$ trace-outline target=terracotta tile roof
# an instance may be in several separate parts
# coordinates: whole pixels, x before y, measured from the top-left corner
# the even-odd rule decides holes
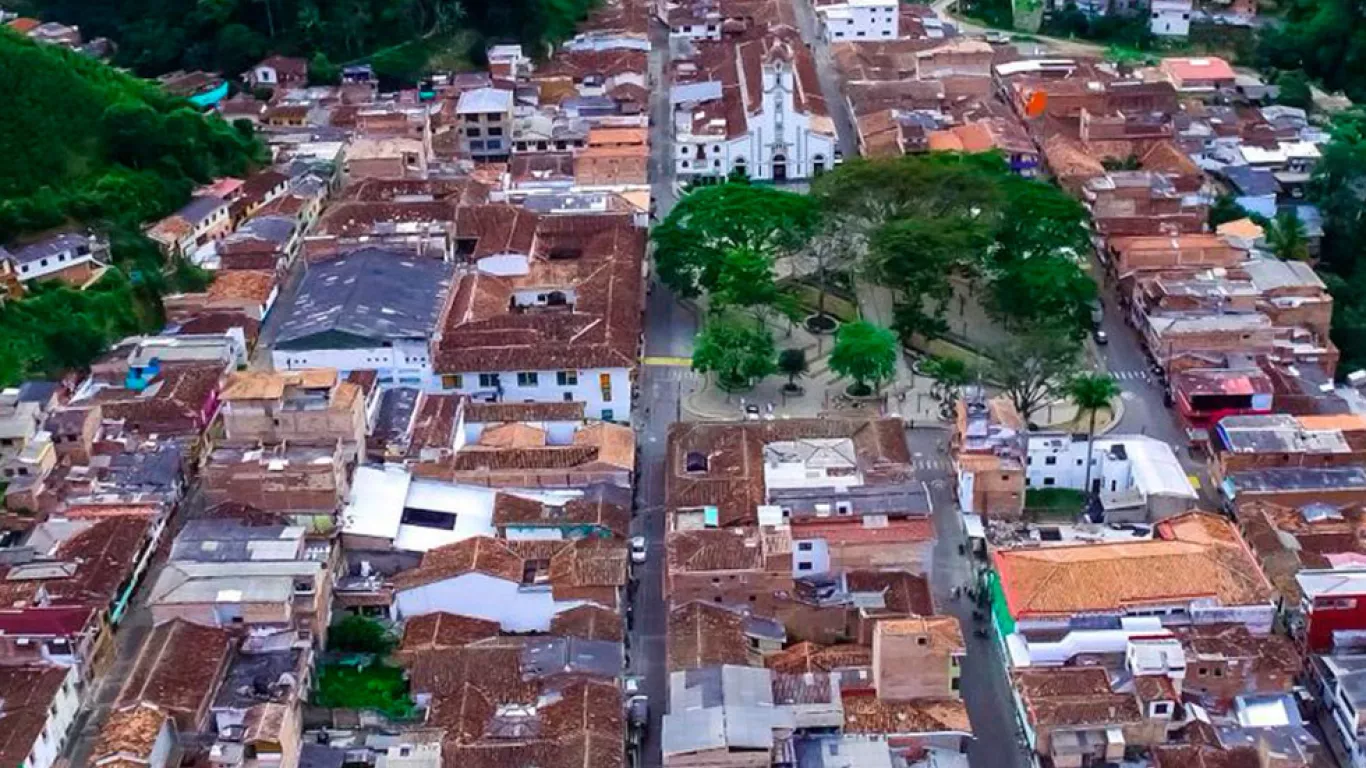
[[[462,396],[457,394],[437,394],[423,393],[409,433],[408,446],[408,456],[419,457],[424,449],[449,450],[453,445],[455,438],[454,432]]]
[[[600,539],[581,539],[560,547],[551,558],[549,577],[556,600],[595,596],[602,592],[605,596],[597,600],[611,607],[615,607],[615,591],[627,583],[629,571],[629,558],[627,547],[621,543]]]
[[[768,656],[765,660],[765,665],[776,672],[795,674],[810,672],[829,672],[844,669],[869,667],[872,663],[872,651],[868,646],[847,644],[824,646],[809,642],[800,642],[778,653]]]
[[[257,270],[231,270],[219,272],[208,289],[207,296],[211,302],[238,300],[247,300],[264,305],[277,285],[277,276],[273,271]]]
[[[874,635],[884,637],[902,635],[924,636],[928,638],[932,648],[952,653],[965,651],[965,646],[961,624],[957,618],[952,616],[925,616],[900,619],[888,619],[877,622]]]
[[[64,578],[17,581],[18,565],[10,572],[11,585],[35,589],[41,584],[54,605],[88,605],[104,607],[110,604],[134,568],[136,559],[143,549],[153,521],[145,516],[125,515],[99,519],[90,526],[62,542],[51,556],[54,561],[75,565],[72,574]]]
[[[170,717],[164,712],[151,704],[139,704],[115,709],[110,713],[101,728],[94,745],[92,755],[95,760],[120,755],[145,761],[150,759],[158,737],[163,726]]]
[[[103,419],[124,419],[130,432],[155,432],[163,435],[197,433],[203,426],[204,410],[210,405],[210,399],[218,388],[223,371],[218,364],[173,363],[164,365],[158,378],[147,388],[141,391],[113,388],[98,391],[88,402],[101,406]]]
[[[883,596],[884,606],[882,610],[867,609],[871,615],[908,615],[927,616],[935,613],[934,606],[927,577],[903,571],[849,570],[844,575],[846,589],[852,593],[880,592]]]
[[[25,35],[42,24],[40,20],[29,17],[19,17],[8,22],[7,26],[19,33]]]
[[[679,606],[672,607],[668,615],[666,636],[669,672],[681,671],[725,664],[748,665],[748,646],[744,632],[745,618],[739,611],[702,601],[692,601]]]
[[[476,641],[499,636],[500,626],[498,622],[440,612],[411,617],[405,622],[402,639],[398,652],[417,652],[461,647]]]
[[[709,506],[718,507],[720,525],[724,527],[757,523],[756,507],[766,502],[763,473],[763,448],[766,443],[809,438],[848,438],[853,441],[859,469],[868,485],[897,482],[911,477],[910,457],[906,442],[903,422],[898,419],[864,418],[854,419],[824,418],[752,422],[711,423],[695,422],[672,424],[669,431],[666,476],[666,506],[671,511]],[[687,472],[685,459],[689,453],[699,453],[707,457],[707,471]]]
[[[1045,141],[1043,147],[1045,158],[1054,175],[1060,178],[1097,178],[1105,175],[1106,171],[1101,161],[1087,151],[1081,143],[1062,135],[1055,134]]]
[[[1137,698],[1131,694],[1117,694],[1112,692],[1108,672],[1102,667],[1072,667],[1068,668],[1022,669],[1014,672],[1014,684],[1025,705],[1030,722],[1036,727],[1059,727],[1121,725],[1139,722],[1144,718]]]
[[[537,216],[534,212],[510,206],[477,206],[461,208],[455,234],[456,240],[475,240],[472,259],[499,253],[519,253],[530,257],[528,274],[505,278],[473,271],[462,276],[444,317],[434,363],[437,373],[469,373],[503,371],[634,367],[639,343],[641,290],[640,265],[645,249],[645,234],[627,214]],[[571,306],[511,310],[510,299],[516,288],[570,292],[575,297]]]
[[[433,549],[425,553],[418,568],[399,573],[394,579],[394,587],[400,590],[412,588],[441,581],[467,573],[478,572],[517,583],[521,582],[523,575],[523,559],[515,553],[502,541],[487,537],[474,537]]]
[[[539,679],[522,674],[521,657],[527,638],[499,637],[456,649],[416,653],[404,660],[414,692],[431,694],[427,725],[444,729],[443,764],[451,768],[509,768],[531,764],[543,768],[624,767],[625,722],[621,694],[615,682],[584,678]]]
[[[1017,618],[1030,615],[1064,615],[1088,611],[1103,611],[1183,599],[1213,598],[1225,606],[1255,605],[1271,601],[1274,591],[1234,527],[1220,518],[1199,512],[1167,519],[1157,529],[1158,538],[1149,541],[1099,544],[998,552],[993,554],[1011,615]]]
[[[1258,768],[1263,765],[1258,747],[1250,746],[1237,746],[1228,748],[1210,745],[1164,745],[1151,748],[1153,768]]]
[[[624,638],[624,622],[619,612],[591,604],[584,604],[556,614],[551,619],[549,634],[557,636],[614,642],[622,642]]]
[[[519,423],[490,425],[480,435],[477,443],[481,446],[498,449],[532,448],[546,445],[547,437],[546,430],[530,425]]]
[[[575,402],[515,403],[511,402],[485,403],[471,401],[466,405],[465,416],[466,423],[514,422],[582,421],[584,417],[585,402]]]
[[[972,733],[965,704],[959,699],[921,699],[901,701],[884,700],[870,695],[851,695],[844,697],[844,733],[856,734],[913,735],[945,732]]]
[[[238,371],[229,374],[220,394],[220,399],[225,401],[240,400],[274,400],[283,397],[287,389],[293,387],[308,389],[329,389],[337,384],[338,372],[332,368],[316,368],[296,371],[271,372],[267,371]]]
[[[214,696],[233,648],[233,638],[227,630],[199,625],[177,619],[155,626],[143,645],[118,697],[117,705],[122,707],[145,703],[154,705],[175,717],[179,731],[196,732],[202,724],[198,720],[207,710],[208,705]]]
[[[579,446],[593,446],[597,448],[596,460],[601,463],[611,465],[632,471],[635,469],[635,461],[636,449],[635,434],[632,428],[622,425],[601,422],[587,425],[575,432],[573,444]]]
[[[49,711],[68,673],[68,668],[52,665],[20,665],[16,666],[0,666],[0,765],[11,766],[27,765],[32,751],[47,726]]]
[[[625,538],[629,532],[631,515],[629,491],[619,492],[614,488],[600,486],[557,507],[508,493],[499,493],[495,499],[493,521],[494,527],[560,527],[591,526],[603,529],[618,537]]]
[[[670,532],[666,544],[668,568],[669,573],[690,572],[764,570],[765,560],[761,539],[756,529],[728,528]]]

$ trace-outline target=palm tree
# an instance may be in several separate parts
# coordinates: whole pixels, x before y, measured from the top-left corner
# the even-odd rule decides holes
[[[1097,411],[1108,406],[1120,393],[1120,388],[1114,379],[1107,374],[1099,373],[1090,373],[1076,376],[1068,383],[1067,390],[1069,400],[1082,412],[1089,413],[1089,418],[1085,481],[1082,492],[1089,495],[1091,486],[1092,456]]]
[[[1286,210],[1279,213],[1266,231],[1267,244],[1274,255],[1282,261],[1306,261],[1310,257],[1308,242],[1304,224],[1294,212]]]

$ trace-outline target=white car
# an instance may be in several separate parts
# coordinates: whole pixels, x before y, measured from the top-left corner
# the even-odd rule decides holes
[[[631,557],[633,563],[645,563],[647,555],[646,542],[644,536],[637,536],[630,539]]]

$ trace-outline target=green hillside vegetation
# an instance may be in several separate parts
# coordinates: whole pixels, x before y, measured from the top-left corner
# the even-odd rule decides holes
[[[6,30],[0,33],[0,92],[6,95],[5,119],[0,121],[0,145],[11,149],[0,154],[0,241],[62,224],[67,218],[83,221],[106,220],[135,224],[168,213],[185,202],[194,186],[219,176],[245,173],[259,149],[249,125],[234,127],[215,117],[204,117],[189,103],[169,96],[153,84],[125,74],[82,55],[28,41]]]
[[[309,58],[320,52],[334,62],[348,62],[396,47],[402,60],[424,52],[435,53],[449,42],[457,42],[477,62],[488,40],[517,41],[534,54],[573,34],[575,23],[583,19],[593,0],[287,0],[21,0],[14,7],[22,13],[80,25],[84,35],[110,37],[120,46],[114,62],[149,77],[177,69],[202,69],[235,75],[272,51]],[[409,79],[425,66],[425,59],[418,57],[415,66],[403,66],[391,56],[376,60],[377,70],[398,80]]]
[[[83,292],[56,286],[41,286],[23,299],[0,307],[0,384],[9,384],[25,376],[54,374],[86,363],[110,341],[131,332],[156,326],[160,319],[159,294],[201,277],[183,266],[168,271],[156,247],[141,234],[141,224],[174,211],[187,201],[194,187],[217,176],[245,174],[263,151],[248,125],[234,128],[216,117],[204,117],[186,102],[169,96],[155,86],[83,56],[56,47],[36,44],[7,30],[0,30],[0,92],[6,95],[5,119],[0,121],[0,145],[10,149],[0,155],[0,242],[13,243],[60,226],[92,225],[110,234],[115,266],[94,290]]]

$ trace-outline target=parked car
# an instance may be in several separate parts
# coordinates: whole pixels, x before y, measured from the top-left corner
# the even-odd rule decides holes
[[[1093,332],[1093,336],[1095,343],[1099,346],[1104,346],[1108,344],[1108,335],[1104,330],[1098,329]]]
[[[637,536],[630,539],[631,557],[633,563],[645,563],[647,556],[646,539],[642,536]]]

